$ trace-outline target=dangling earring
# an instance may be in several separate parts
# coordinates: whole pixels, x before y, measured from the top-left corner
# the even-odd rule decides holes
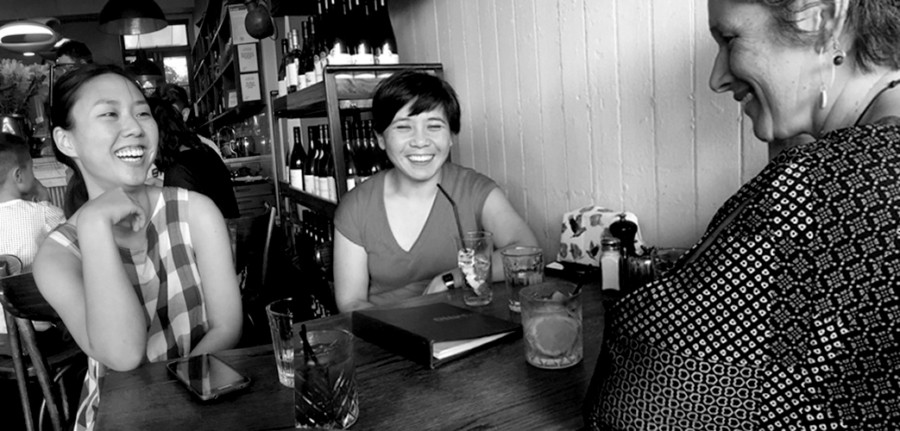
[[[834,49],[833,64],[835,66],[840,66],[844,63],[846,55],[845,51],[842,50],[836,40],[833,40]]]

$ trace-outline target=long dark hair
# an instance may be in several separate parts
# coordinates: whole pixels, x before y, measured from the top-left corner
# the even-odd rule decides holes
[[[210,147],[202,143],[198,136],[185,123],[181,114],[167,101],[159,97],[154,96],[147,99],[153,115],[158,125],[159,137],[158,153],[155,162],[157,169],[163,172],[176,163],[182,147],[215,153]]]
[[[53,85],[51,116],[51,129],[58,127],[67,130],[71,130],[73,126],[71,112],[80,95],[79,91],[84,84],[97,77],[108,74],[120,75],[140,89],[133,77],[120,67],[115,65],[87,64],[68,72]],[[72,158],[64,154],[59,150],[58,145],[53,145],[53,151],[56,159],[73,170],[73,175],[68,182],[64,205],[64,213],[67,218],[72,216],[89,198],[83,175]]]

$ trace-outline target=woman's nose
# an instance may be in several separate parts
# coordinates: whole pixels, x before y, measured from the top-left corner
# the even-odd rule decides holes
[[[412,145],[417,148],[422,147],[428,146],[430,141],[424,128],[417,128],[412,140]]]
[[[132,115],[123,115],[122,118],[123,118],[122,125],[123,133],[127,136],[139,136],[143,135],[144,131],[142,126],[140,122]]]
[[[709,85],[712,90],[717,93],[721,93],[729,90],[730,85],[733,81],[733,77],[731,74],[728,58],[728,54],[726,50],[720,49],[715,59],[713,67],[711,72]]]

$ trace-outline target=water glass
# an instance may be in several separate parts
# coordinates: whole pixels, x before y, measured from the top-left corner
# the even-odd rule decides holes
[[[295,428],[336,429],[346,429],[355,423],[359,415],[358,392],[355,376],[355,368],[353,358],[353,337],[349,332],[340,330],[307,331],[310,350],[304,349],[304,341],[299,337],[295,339],[294,352],[294,388]]]
[[[509,309],[515,312],[520,312],[520,308],[519,293],[522,288],[543,282],[544,274],[544,268],[541,248],[528,246],[515,246],[501,251],[505,280],[509,298]]]
[[[572,283],[552,281],[526,287],[521,290],[520,295],[523,331],[525,340],[525,354],[527,362],[535,367],[547,369],[558,369],[570,367],[581,361],[583,357],[581,294]]]
[[[491,277],[493,248],[492,233],[483,231],[473,231],[464,234],[463,243],[464,248],[458,252],[458,265],[465,279],[464,292],[464,303],[469,306],[482,306],[490,304],[492,300]]]
[[[293,315],[298,315],[306,307],[303,303],[292,298],[283,298],[266,305],[266,309],[271,335],[279,380],[284,386],[293,387],[294,382],[293,367],[293,358],[294,352],[292,338]]]

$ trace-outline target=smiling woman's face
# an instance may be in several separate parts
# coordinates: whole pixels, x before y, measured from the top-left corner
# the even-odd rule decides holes
[[[717,93],[730,91],[736,101],[740,101],[744,113],[752,120],[755,136],[764,141],[788,138],[813,131],[813,121],[819,105],[819,88],[822,82],[823,61],[813,47],[792,44],[779,37],[775,20],[768,9],[760,4],[737,0],[708,0],[710,30],[719,47],[710,78],[710,87]]]
[[[415,100],[408,103],[396,113],[392,121],[383,134],[377,136],[380,145],[384,150],[398,172],[413,181],[420,182],[433,180],[448,157],[450,148],[453,143],[453,136],[450,130],[449,124],[443,109],[439,108],[414,115],[410,115],[410,109]]]

